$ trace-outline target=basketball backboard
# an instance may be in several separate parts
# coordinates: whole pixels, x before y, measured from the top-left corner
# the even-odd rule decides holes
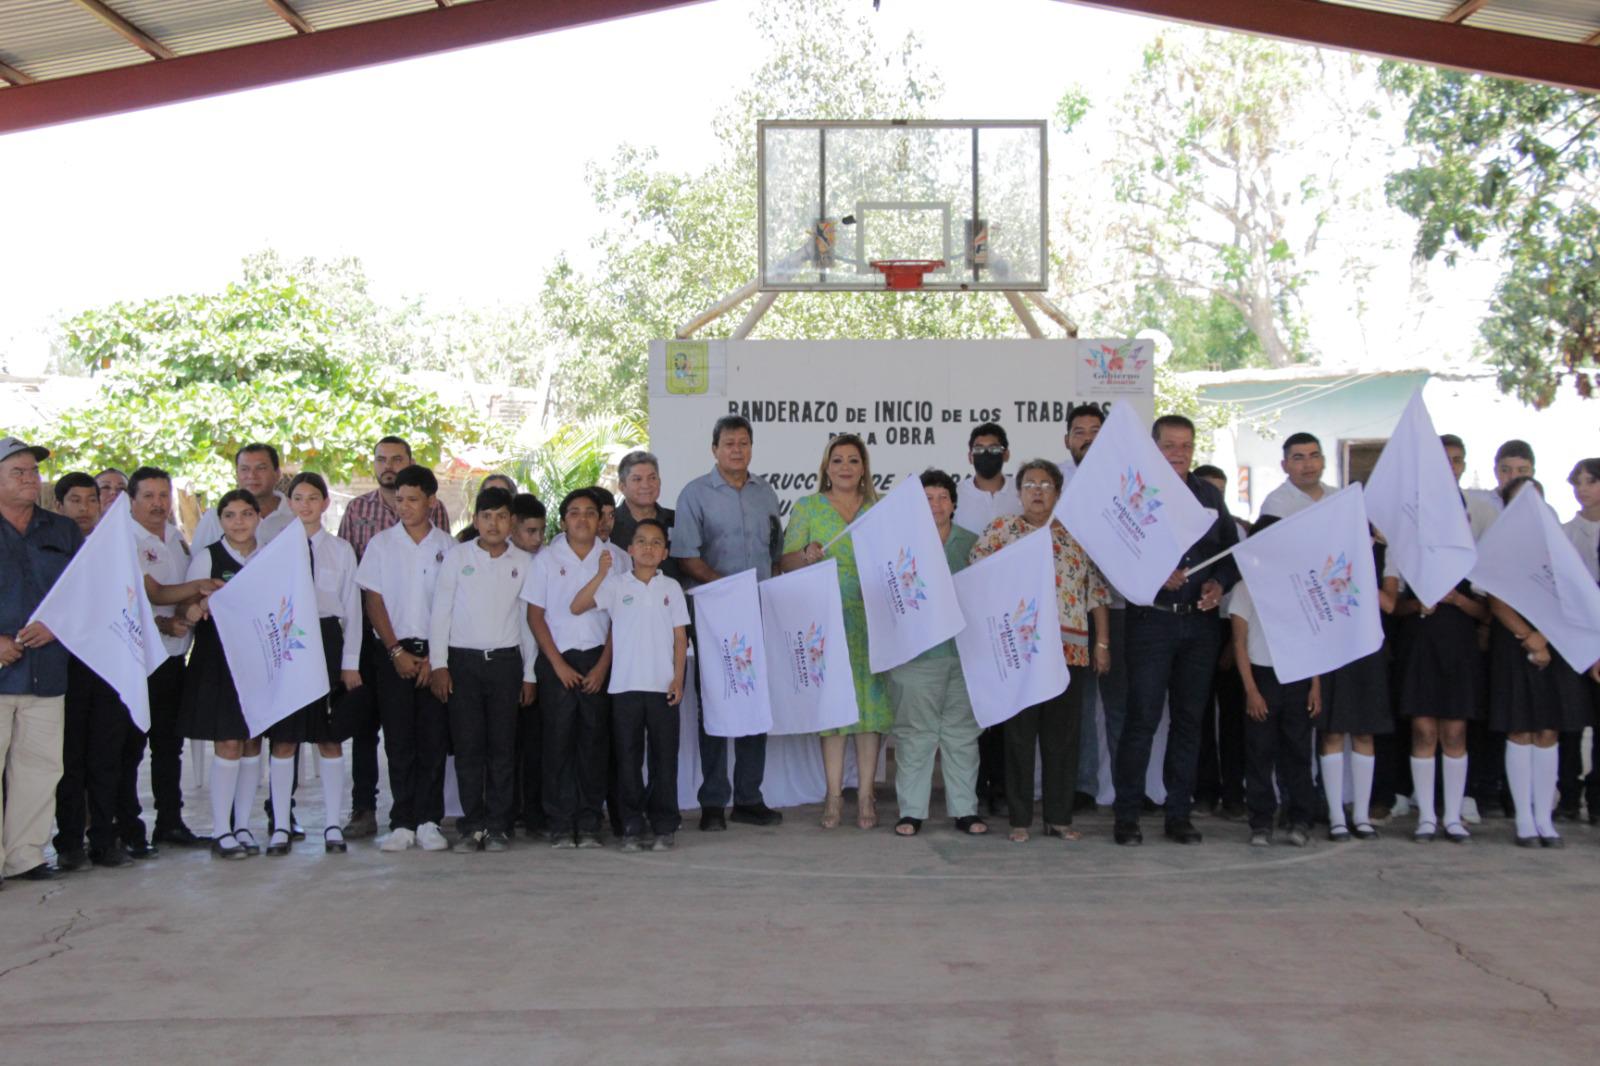
[[[927,272],[920,287],[932,290],[1045,290],[1048,278],[1046,121],[1040,120],[951,121],[933,120],[846,121],[766,120],[758,122],[758,214],[761,290],[885,290],[885,275],[872,262],[890,260],[940,260],[943,264]]]

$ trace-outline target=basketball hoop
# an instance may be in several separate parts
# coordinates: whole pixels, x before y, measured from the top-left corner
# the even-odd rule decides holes
[[[886,289],[897,291],[918,290],[922,288],[924,275],[932,271],[943,268],[946,264],[942,259],[929,260],[919,259],[887,259],[871,261],[870,265],[885,275]]]

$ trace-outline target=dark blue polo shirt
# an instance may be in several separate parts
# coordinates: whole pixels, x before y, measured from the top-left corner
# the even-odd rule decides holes
[[[34,507],[26,532],[20,534],[10,521],[0,518],[0,633],[13,637],[22,629],[84,541],[76,523],[66,517]],[[58,696],[66,692],[69,653],[58,640],[45,646],[25,651],[20,661],[0,669],[0,693],[14,695]]]

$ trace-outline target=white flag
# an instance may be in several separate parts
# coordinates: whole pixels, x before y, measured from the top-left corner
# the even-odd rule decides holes
[[[253,737],[330,691],[311,567],[309,543],[303,535],[285,535],[259,548],[256,557],[210,597],[209,605],[239,697],[243,717]]]
[[[1434,606],[1469,573],[1478,555],[1466,510],[1444,447],[1435,429],[1419,388],[1412,396],[1366,484],[1365,497],[1369,518],[1386,539],[1388,556],[1422,604]]]
[[[1286,683],[1323,674],[1377,651],[1383,642],[1375,565],[1361,484],[1357,483],[1329,495],[1312,506],[1253,535],[1235,549],[1234,556],[1248,588],[1273,659],[1273,668],[1279,680]]]
[[[1073,535],[1107,579],[1129,602],[1148,606],[1182,560],[1183,555],[1216,522],[1217,512],[1202,506],[1181,478],[1173,471],[1128,403],[1114,403],[1109,417],[1058,502],[1055,515]]]
[[[1006,721],[1023,709],[1060,695],[1070,682],[1061,640],[1052,539],[1048,525],[955,574],[954,581],[967,627],[955,638],[969,697],[978,723],[985,728]]]
[[[959,633],[964,624],[943,546],[919,478],[912,476],[901,479],[888,494],[852,524],[851,530],[868,626],[870,670],[878,674],[906,662]]]
[[[769,733],[773,725],[756,572],[751,569],[687,590],[694,599],[694,624],[704,730],[710,736],[735,737]]]
[[[1600,588],[1589,576],[1582,560],[1538,492],[1524,487],[1485,533],[1478,545],[1478,560],[1470,576],[1471,582],[1510,605],[1550,641],[1573,668],[1583,672],[1600,659]]]
[[[827,560],[760,583],[759,588],[767,658],[773,734],[804,734],[853,725],[860,719],[846,638],[836,559]]]
[[[150,724],[147,679],[167,658],[144,587],[144,578],[137,559],[136,535],[126,494],[120,494],[28,621],[41,621],[69,651],[115,689],[140,731],[148,731]]]

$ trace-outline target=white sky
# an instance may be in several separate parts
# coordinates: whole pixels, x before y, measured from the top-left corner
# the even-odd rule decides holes
[[[709,121],[765,50],[749,23],[750,0],[719,1],[611,23],[131,114],[0,137],[11,211],[4,232],[9,268],[0,284],[0,351],[19,372],[42,368],[45,328],[63,315],[116,300],[220,288],[247,253],[272,246],[288,257],[359,255],[381,295],[422,294],[434,305],[529,300],[559,249],[585,261],[587,236],[599,226],[582,177],[586,162],[606,159],[622,141],[657,146],[667,167],[694,168],[715,152]],[[1139,62],[1141,46],[1165,23],[1046,0],[884,0],[877,18],[883,40],[896,40],[913,24],[947,83],[939,114],[954,118],[1048,118],[1069,83],[1115,87]],[[1339,296],[1333,295],[1326,347],[1341,347]],[[1378,309],[1399,324],[1406,311]],[[1392,256],[1403,280],[1406,255]]]

